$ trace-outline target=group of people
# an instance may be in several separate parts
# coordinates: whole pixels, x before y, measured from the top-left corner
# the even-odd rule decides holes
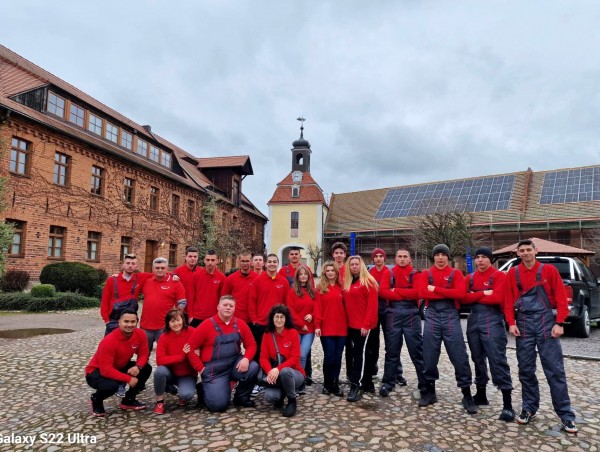
[[[323,394],[344,397],[340,377],[344,352],[348,387],[347,402],[359,402],[363,392],[375,393],[373,378],[378,371],[380,329],[385,343],[384,371],[378,395],[387,398],[397,385],[406,386],[400,354],[404,342],[416,372],[421,408],[438,402],[436,384],[442,342],[453,367],[465,410],[470,414],[478,413],[478,406],[489,404],[486,389],[491,376],[492,382],[502,393],[503,405],[499,420],[528,424],[538,411],[540,395],[536,372],[536,348],[550,388],[553,406],[567,432],[576,433],[575,417],[570,405],[560,341],[568,311],[565,289],[556,268],[536,261],[537,250],[532,240],[523,240],[516,247],[521,263],[506,274],[494,269],[491,249],[482,247],[475,252],[476,271],[466,277],[451,265],[451,252],[445,244],[436,245],[431,252],[432,267],[423,271],[414,270],[408,249],[397,250],[393,269],[385,265],[386,252],[379,248],[372,251],[373,266],[369,271],[361,256],[349,256],[345,243],[337,242],[331,248],[332,259],[323,264],[317,285],[309,268],[300,262],[300,248],[289,249],[289,263],[280,269],[277,255],[269,254],[267,258],[244,251],[238,255],[239,269],[226,277],[217,268],[217,255],[209,250],[204,257],[204,268],[198,266],[198,250],[190,246],[186,251],[185,264],[168,274],[166,260],[160,257],[153,262],[153,273],[136,273],[135,255],[125,255],[122,272],[108,280],[102,297],[101,312],[107,332],[86,370],[86,380],[96,391],[91,397],[93,415],[105,415],[103,400],[122,391],[121,409],[131,410],[146,408],[136,397],[152,373],[148,358],[157,340],[154,386],[156,395],[155,414],[165,413],[165,393],[179,395],[179,405],[185,405],[198,393],[198,402],[212,411],[224,411],[229,406],[232,392],[234,406],[255,407],[252,398],[264,390],[264,397],[287,417],[296,415],[298,396],[304,394],[306,385],[312,384],[311,351],[314,339],[319,338],[323,351]],[[519,376],[522,388],[522,410],[517,417],[512,405],[512,380],[506,354],[507,338],[505,322],[516,339]],[[471,391],[473,377],[459,316],[460,305],[469,305],[471,309],[467,324],[467,342],[475,372],[475,395]],[[145,296],[138,330],[137,296]]]

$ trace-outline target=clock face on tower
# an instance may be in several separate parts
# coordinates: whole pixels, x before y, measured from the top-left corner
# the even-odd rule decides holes
[[[302,172],[298,171],[294,171],[293,173],[292,171],[292,180],[295,182],[300,182],[302,179]]]

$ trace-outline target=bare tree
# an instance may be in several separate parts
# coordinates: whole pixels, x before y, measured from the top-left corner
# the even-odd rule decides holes
[[[323,248],[322,244],[310,241],[307,247],[307,252],[313,262],[313,267],[315,277],[318,272],[318,268],[320,259],[322,259],[323,255]]]

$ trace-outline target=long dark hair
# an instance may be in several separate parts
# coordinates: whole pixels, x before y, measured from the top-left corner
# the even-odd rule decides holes
[[[182,312],[178,309],[171,309],[166,315],[165,320],[165,324],[164,331],[166,332],[170,332],[171,330],[169,323],[172,320],[179,316],[180,317],[181,317],[183,323],[182,327],[182,331],[186,330],[188,327],[187,316]]]
[[[274,322],[274,315],[278,314],[282,314],[286,317],[284,328],[289,329],[293,329],[294,325],[291,314],[287,306],[279,304],[281,305],[276,305],[272,307],[268,315],[268,319],[267,332],[272,333],[276,331],[276,328]]]
[[[309,269],[306,265],[300,265],[296,270],[293,280],[293,289],[297,296],[302,297],[303,295],[303,289],[299,280],[300,275],[301,271],[307,274],[308,278],[305,289],[310,298],[314,300],[315,296],[314,283],[312,274]]]

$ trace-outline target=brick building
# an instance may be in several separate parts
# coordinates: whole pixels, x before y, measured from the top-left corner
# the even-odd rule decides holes
[[[141,268],[148,270],[156,256],[167,257],[171,266],[182,265],[185,247],[202,239],[201,212],[209,197],[214,197],[217,206],[214,220],[219,234],[227,237],[241,248],[259,252],[264,249],[264,227],[267,219],[242,192],[243,177],[254,174],[249,156],[197,158],[153,132],[151,127],[138,124],[4,47],[0,46],[0,145],[2,152],[1,176],[6,177],[5,208],[1,217],[15,226],[14,240],[8,251],[7,269],[24,269],[35,279],[46,264],[57,260],[78,261],[106,269],[109,273],[116,272],[125,253],[137,253]],[[222,256],[221,269],[226,270],[234,264],[233,255]]]

